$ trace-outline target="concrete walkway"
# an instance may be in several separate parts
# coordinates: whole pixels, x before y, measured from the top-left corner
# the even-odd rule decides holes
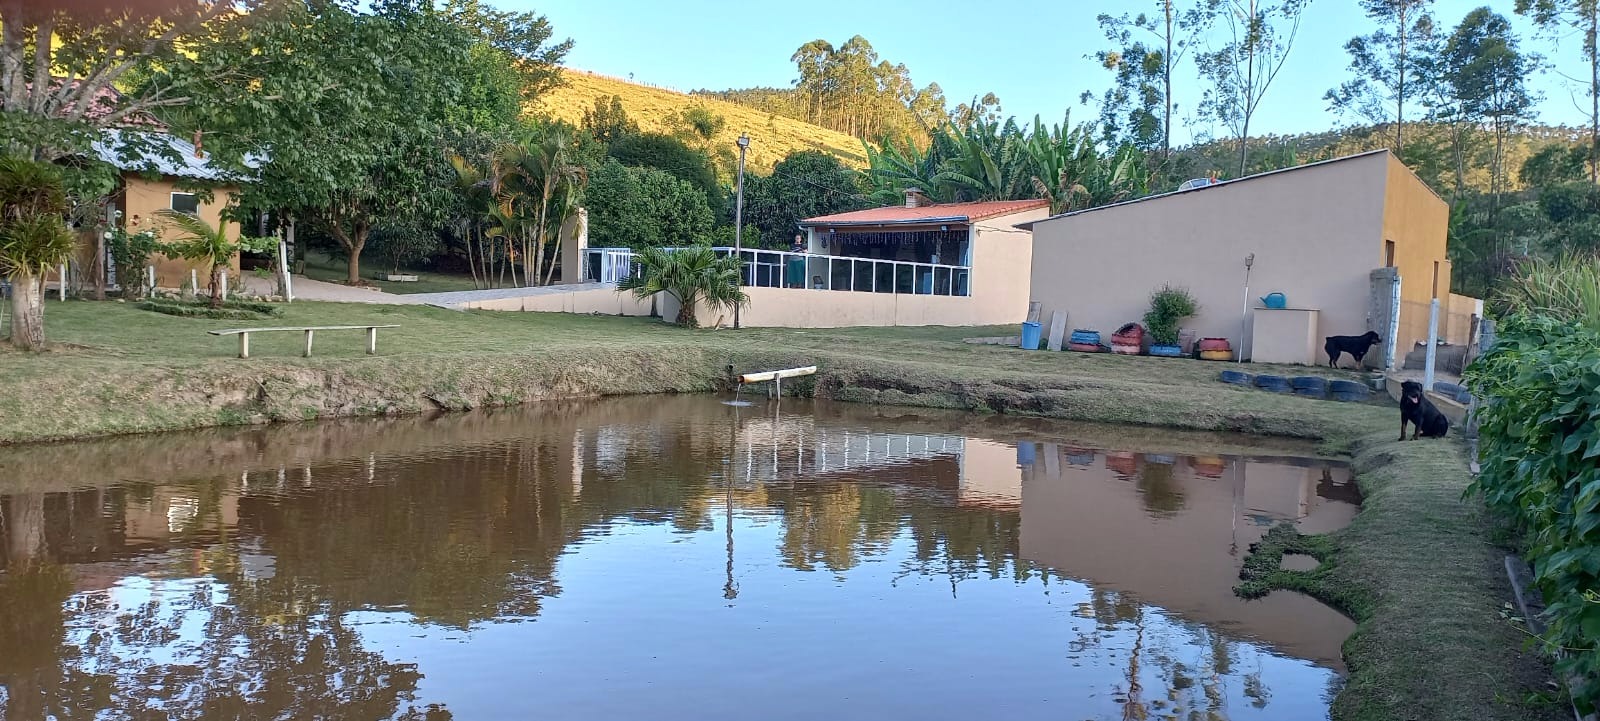
[[[414,294],[396,294],[374,289],[356,287],[310,279],[303,276],[293,276],[293,296],[299,300],[405,305],[428,305],[457,310],[467,303],[477,301],[528,297],[602,288],[607,284],[591,283],[537,287],[521,287]],[[276,280],[269,278],[260,278],[252,275],[244,278],[247,291],[254,294],[270,295],[276,292]]]

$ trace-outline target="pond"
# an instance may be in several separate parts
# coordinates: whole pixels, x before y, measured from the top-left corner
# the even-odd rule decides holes
[[[740,719],[1325,718],[1342,674],[1339,646],[1353,624],[1324,605],[1291,593],[1246,603],[1230,593],[1247,546],[1280,521],[1318,532],[1347,524],[1360,502],[1348,470],[1290,442],[787,400],[735,409],[707,396],[627,398],[456,415],[210,431],[0,449],[0,718],[173,718]]]

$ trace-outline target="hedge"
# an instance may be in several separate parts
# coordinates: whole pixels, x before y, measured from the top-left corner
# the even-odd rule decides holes
[[[225,301],[220,308],[211,308],[207,302],[194,302],[160,298],[153,298],[141,302],[138,307],[145,310],[176,316],[215,319],[250,320],[281,316],[283,310],[274,304],[245,301]]]
[[[1548,634],[1541,641],[1557,658],[1557,669],[1570,679],[1575,703],[1587,713],[1600,705],[1600,540],[1600,386],[1600,334],[1579,325],[1540,316],[1517,315],[1504,319],[1496,345],[1468,368],[1465,375],[1472,392],[1480,401],[1478,415],[1482,472],[1467,492],[1479,492],[1489,508],[1512,521],[1547,607]]]

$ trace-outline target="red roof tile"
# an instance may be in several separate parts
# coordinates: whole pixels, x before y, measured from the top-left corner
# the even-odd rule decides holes
[[[1030,210],[1048,207],[1048,201],[1044,199],[1019,200],[938,204],[910,208],[902,206],[892,206],[841,213],[811,218],[802,221],[800,225],[856,225],[929,223],[943,221],[947,222],[968,223]]]

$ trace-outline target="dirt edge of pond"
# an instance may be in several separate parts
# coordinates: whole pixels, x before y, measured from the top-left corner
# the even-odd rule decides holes
[[[1398,719],[1571,719],[1562,699],[1547,686],[1553,677],[1548,658],[1533,650],[1530,636],[1505,613],[1513,592],[1503,569],[1503,541],[1481,504],[1462,495],[1470,480],[1465,446],[1457,442],[1399,442],[1388,432],[1363,435],[1353,441],[1352,468],[1363,495],[1363,507],[1349,527],[1324,535],[1301,535],[1290,524],[1277,527],[1250,549],[1237,590],[1244,597],[1261,597],[1275,590],[1300,591],[1336,607],[1357,621],[1357,628],[1342,647],[1349,674],[1332,707],[1333,719],[1363,721]],[[1308,554],[1322,563],[1307,572],[1280,569],[1284,554]]]
[[[1350,456],[1365,498],[1364,509],[1349,527],[1329,536],[1321,564],[1301,589],[1344,609],[1359,625],[1343,649],[1351,677],[1333,703],[1334,719],[1556,719],[1559,703],[1538,704],[1550,671],[1541,658],[1522,651],[1523,635],[1499,615],[1509,591],[1481,505],[1460,498],[1468,479],[1464,449],[1452,443],[1395,443],[1389,432],[1393,410],[1279,395],[1217,383],[1169,383],[988,368],[979,364],[905,361],[875,355],[884,348],[783,351],[606,345],[548,353],[417,355],[350,359],[210,360],[181,365],[116,363],[18,379],[0,377],[0,394],[17,394],[16,412],[0,417],[0,443],[64,440],[98,436],[337,417],[390,415],[614,395],[728,390],[730,365],[742,372],[816,364],[823,369],[815,376],[784,384],[786,394],[882,405],[955,409],[1002,414],[1321,440],[1326,451]]]

